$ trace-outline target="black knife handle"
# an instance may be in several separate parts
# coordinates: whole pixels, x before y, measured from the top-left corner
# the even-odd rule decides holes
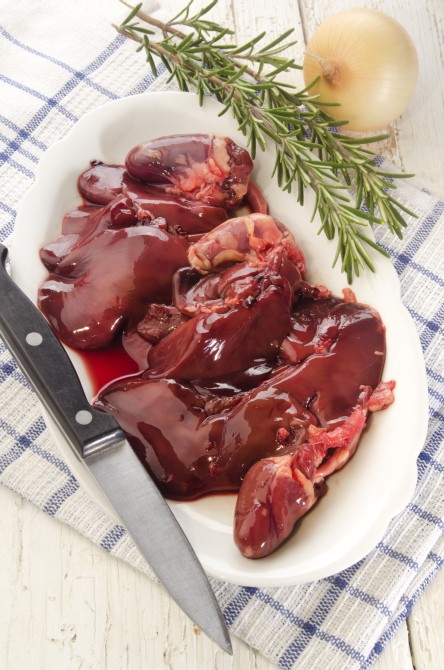
[[[5,267],[7,248],[0,244],[0,334],[47,409],[71,444],[83,456],[85,450],[89,451],[113,444],[123,439],[124,435],[113,417],[93,409],[87,400],[77,374],[65,350],[38,309],[9,276]]]

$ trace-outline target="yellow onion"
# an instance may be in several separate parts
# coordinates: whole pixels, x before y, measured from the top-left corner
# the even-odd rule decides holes
[[[304,79],[307,86],[319,76],[318,81],[309,92],[319,94],[318,102],[338,103],[341,105],[323,108],[336,120],[347,120],[349,129],[359,131],[379,129],[387,125],[404,111],[414,91],[418,72],[418,59],[414,45],[405,29],[393,18],[381,12],[366,8],[354,8],[337,13],[321,24],[307,44],[303,66]]]

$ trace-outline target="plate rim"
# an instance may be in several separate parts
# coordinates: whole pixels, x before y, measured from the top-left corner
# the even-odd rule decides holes
[[[428,399],[426,370],[419,339],[414,322],[401,300],[401,289],[399,279],[393,266],[390,261],[384,264],[384,272],[388,274],[391,292],[395,293],[405,325],[410,331],[409,335],[412,346],[416,348],[417,374],[417,381],[423,400],[421,415],[417,422],[416,430],[418,443],[414,462],[413,457],[407,472],[409,483],[403,489],[402,502],[398,502],[398,510],[387,511],[383,522],[375,520],[373,532],[370,539],[355,548],[352,561],[338,557],[332,564],[332,569],[320,568],[307,575],[298,575],[294,577],[274,575],[262,576],[251,574],[252,579],[248,579],[248,574],[234,574],[229,570],[217,569],[206,561],[201,559],[208,575],[241,585],[256,586],[274,586],[304,583],[331,575],[355,563],[369,553],[383,537],[391,521],[403,510],[414,495],[417,473],[416,458],[424,445],[428,424]],[[183,101],[185,97],[197,104],[197,96],[192,93],[169,91],[149,91],[109,102],[88,112],[75,123],[65,136],[56,142],[46,151],[37,168],[34,182],[25,195],[18,210],[11,246],[11,272],[13,279],[17,274],[17,248],[20,238],[20,232],[24,225],[24,213],[39,191],[45,170],[48,170],[53,157],[72,141],[94,117],[101,118],[111,106],[115,108],[152,102],[157,98],[176,100],[179,95]],[[46,422],[66,461],[67,443],[62,439],[64,445],[60,443],[61,434],[57,435],[55,424],[45,410],[43,412]],[[108,514],[114,512],[114,519],[118,518],[114,510],[104,504],[99,495],[96,501]],[[185,504],[172,501],[167,501],[177,517],[178,507]],[[196,112],[209,105],[221,104],[214,100],[205,99],[203,107],[196,107]],[[30,295],[29,286],[26,291],[35,304],[37,286],[34,295]],[[82,465],[84,473],[88,471],[85,465],[78,461],[78,465]],[[71,470],[73,463],[67,463]],[[378,254],[377,261],[381,262]],[[77,476],[77,472],[72,473]]]

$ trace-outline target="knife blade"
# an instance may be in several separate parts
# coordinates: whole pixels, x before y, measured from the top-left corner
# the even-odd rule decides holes
[[[37,393],[42,403],[61,430],[72,449],[83,459],[160,581],[181,608],[197,626],[218,644],[226,652],[232,654],[230,638],[223,616],[207,577],[189,541],[153,480],[135,454],[122,431],[113,417],[94,409],[88,402],[76,372],[65,350],[36,306],[13,281],[6,271],[7,248],[0,244],[0,334]]]

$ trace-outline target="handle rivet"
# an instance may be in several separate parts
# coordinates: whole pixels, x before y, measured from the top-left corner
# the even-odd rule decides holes
[[[31,332],[26,335],[26,343],[31,346],[38,346],[42,343],[43,339],[42,335],[40,333],[36,332]]]
[[[93,419],[92,413],[86,410],[81,410],[76,413],[75,418],[76,422],[81,425],[88,425]]]

